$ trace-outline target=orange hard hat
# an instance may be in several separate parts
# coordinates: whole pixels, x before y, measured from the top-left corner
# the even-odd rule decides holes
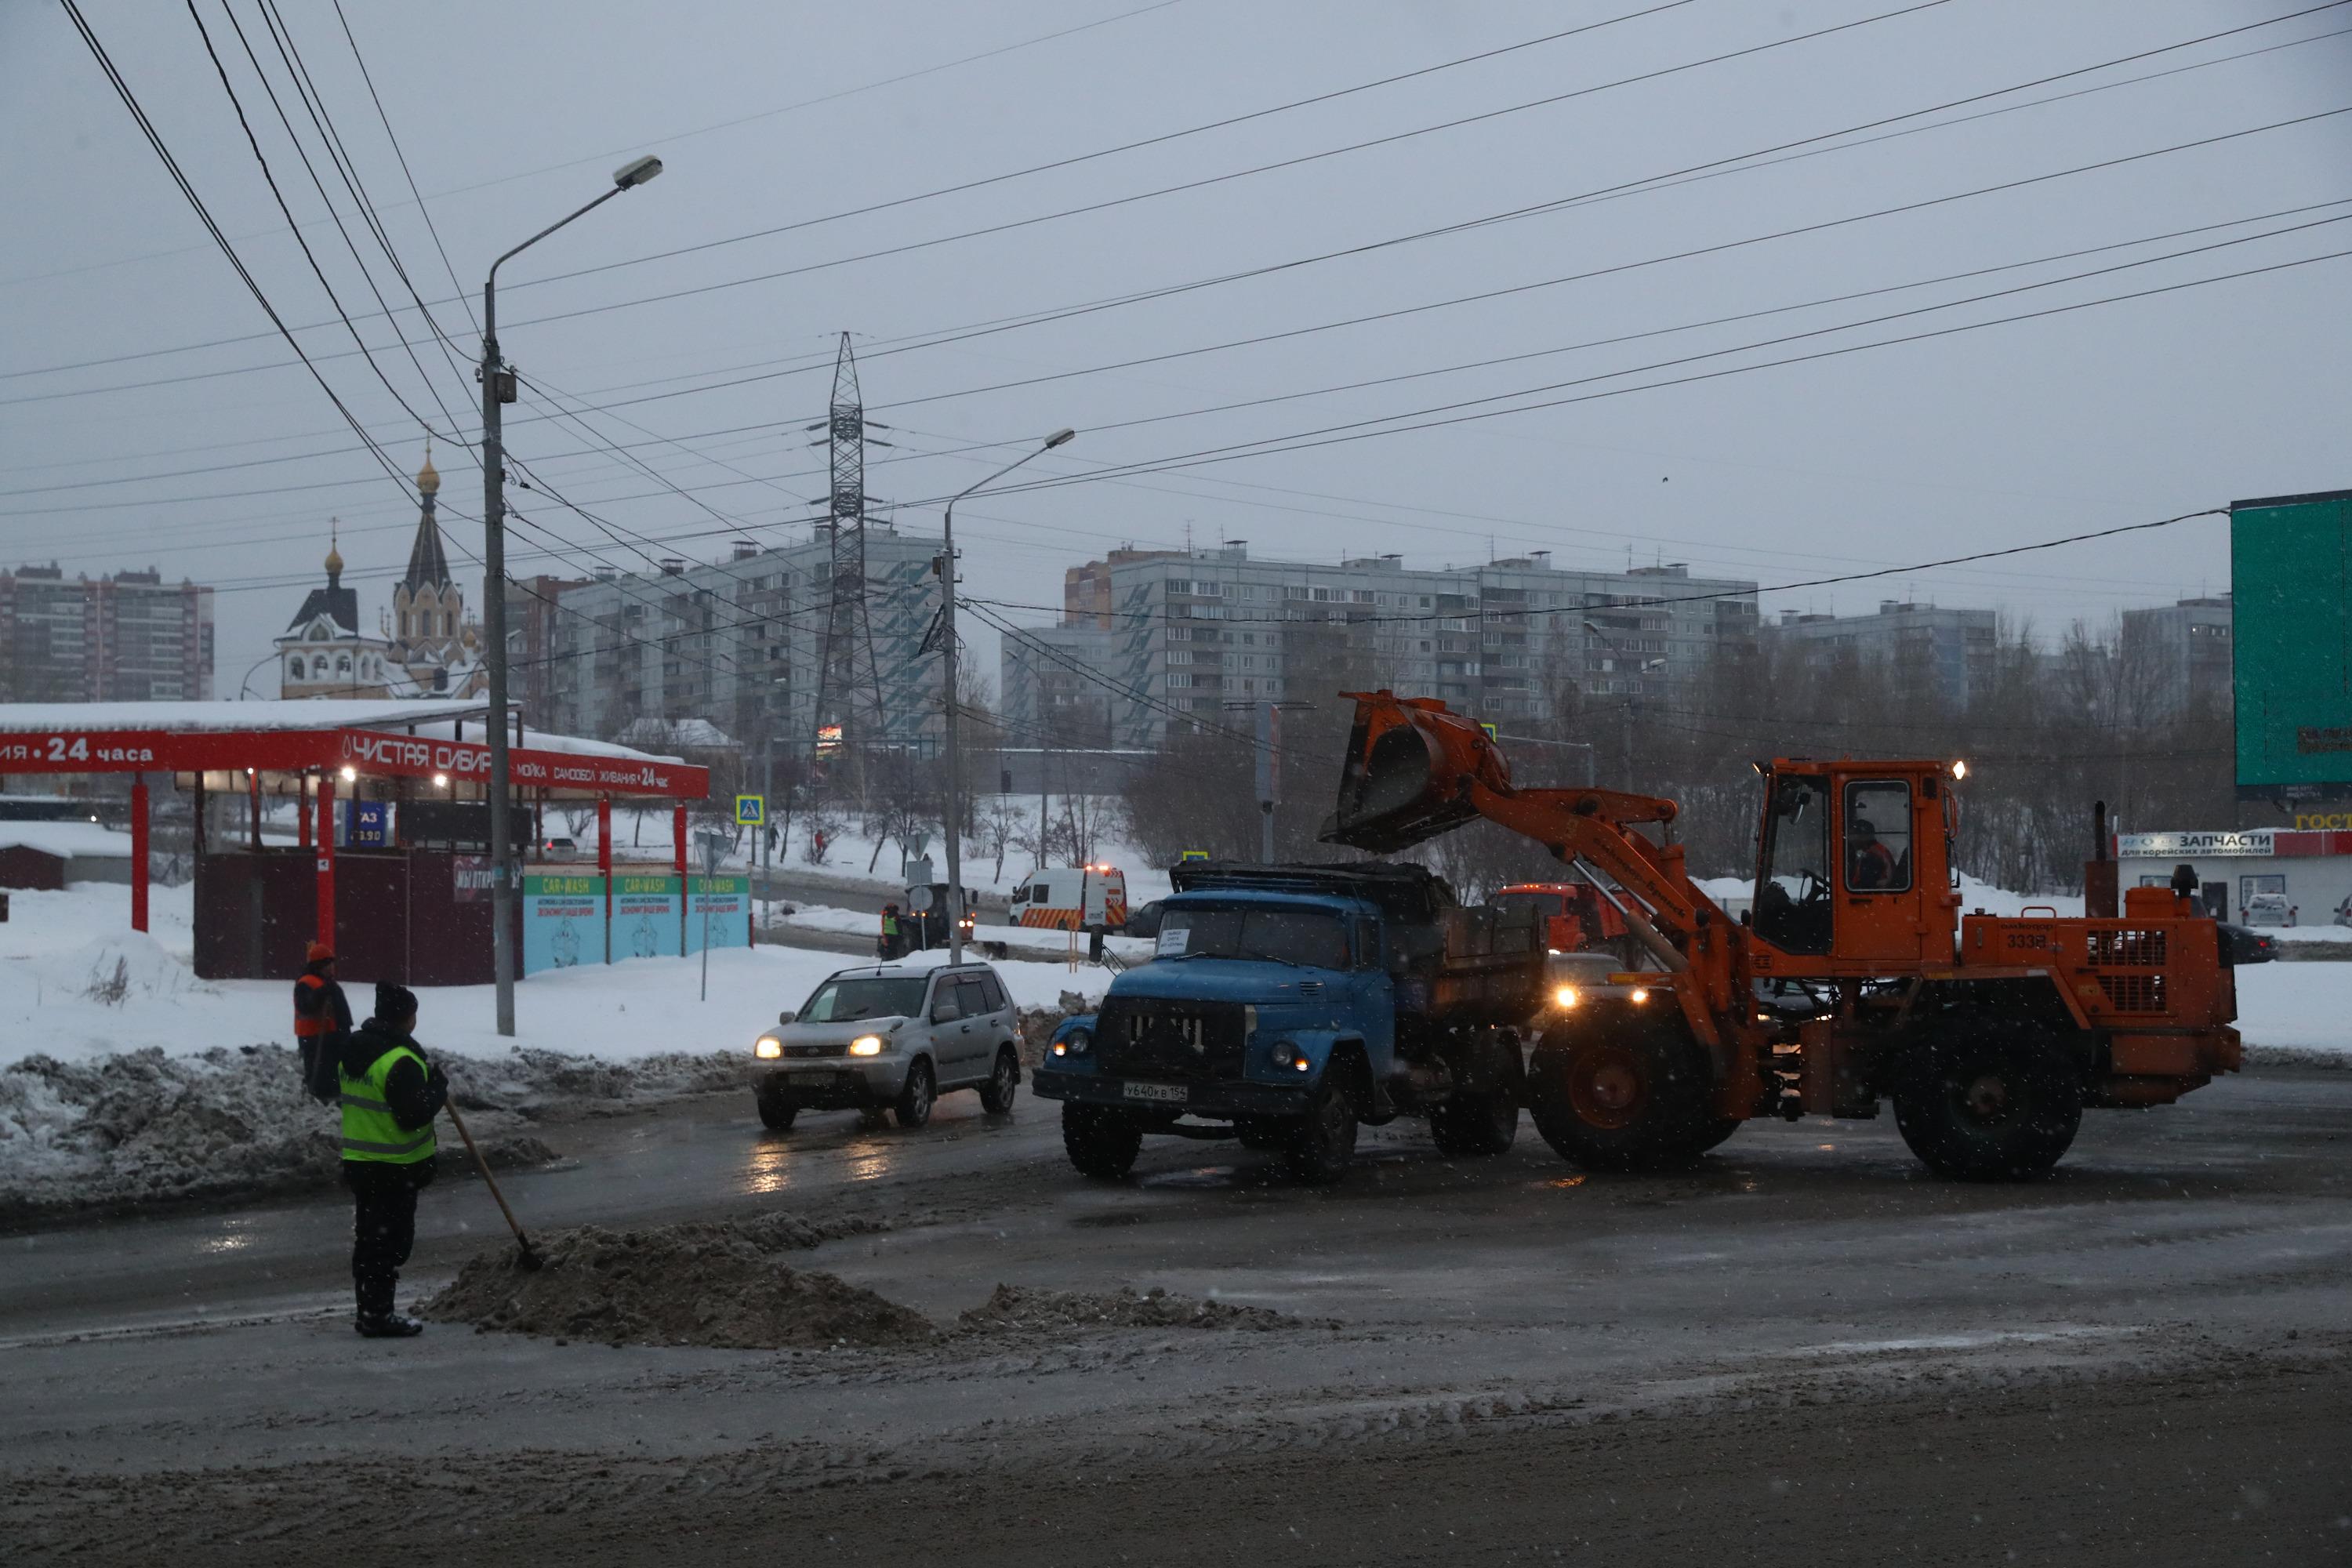
[[[310,963],[335,961],[335,955],[331,946],[326,942],[314,941],[309,944],[306,952],[306,963]]]

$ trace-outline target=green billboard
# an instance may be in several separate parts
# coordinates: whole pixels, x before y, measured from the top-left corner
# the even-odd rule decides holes
[[[2242,798],[2307,799],[2352,794],[2352,489],[2234,502],[2231,508],[2236,782]]]

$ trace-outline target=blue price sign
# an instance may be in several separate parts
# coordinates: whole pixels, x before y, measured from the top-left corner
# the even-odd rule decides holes
[[[387,802],[352,801],[345,803],[343,844],[349,847],[383,847],[389,843],[390,805]]]
[[[765,825],[765,804],[763,796],[756,795],[739,795],[734,797],[735,812],[734,820],[738,826],[759,826]]]

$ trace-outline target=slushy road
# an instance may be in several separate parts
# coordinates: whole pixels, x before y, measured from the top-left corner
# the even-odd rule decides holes
[[[1445,1161],[1411,1121],[1366,1135],[1364,1164],[1336,1190],[1299,1190],[1235,1145],[1152,1142],[1129,1184],[1087,1184],[1064,1164],[1052,1108],[1026,1099],[1005,1119],[954,1096],[927,1131],[864,1131],[845,1113],[764,1134],[740,1095],[551,1131],[571,1167],[517,1178],[511,1196],[534,1229],[793,1211],[871,1214],[898,1226],[793,1256],[948,1321],[1002,1281],[1063,1289],[1150,1289],[1268,1306],[1314,1321],[1286,1331],[1092,1330],[893,1352],[763,1352],[568,1344],[438,1326],[413,1343],[371,1345],[348,1331],[344,1208],[324,1200],[0,1239],[0,1541],[93,1563],[278,1561],[362,1472],[439,1527],[438,1561],[668,1562],[678,1548],[881,1562],[950,1551],[975,1563],[1612,1561],[2198,1563],[2352,1561],[2352,1468],[2341,1433],[2352,1402],[2352,1073],[2271,1069],[2228,1080],[2155,1113],[2095,1113],[2055,1179],[2018,1187],[1955,1186],[1921,1173],[1886,1122],[1751,1124],[1689,1173],[1626,1179],[1575,1173],[1532,1136],[1496,1161]],[[479,1187],[449,1181],[427,1192],[412,1285],[429,1285],[501,1233]]]

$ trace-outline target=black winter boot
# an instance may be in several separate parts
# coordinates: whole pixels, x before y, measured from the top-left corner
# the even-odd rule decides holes
[[[362,1314],[355,1320],[355,1331],[364,1338],[402,1338],[417,1336],[425,1331],[425,1322],[413,1317],[394,1312],[376,1316]]]

